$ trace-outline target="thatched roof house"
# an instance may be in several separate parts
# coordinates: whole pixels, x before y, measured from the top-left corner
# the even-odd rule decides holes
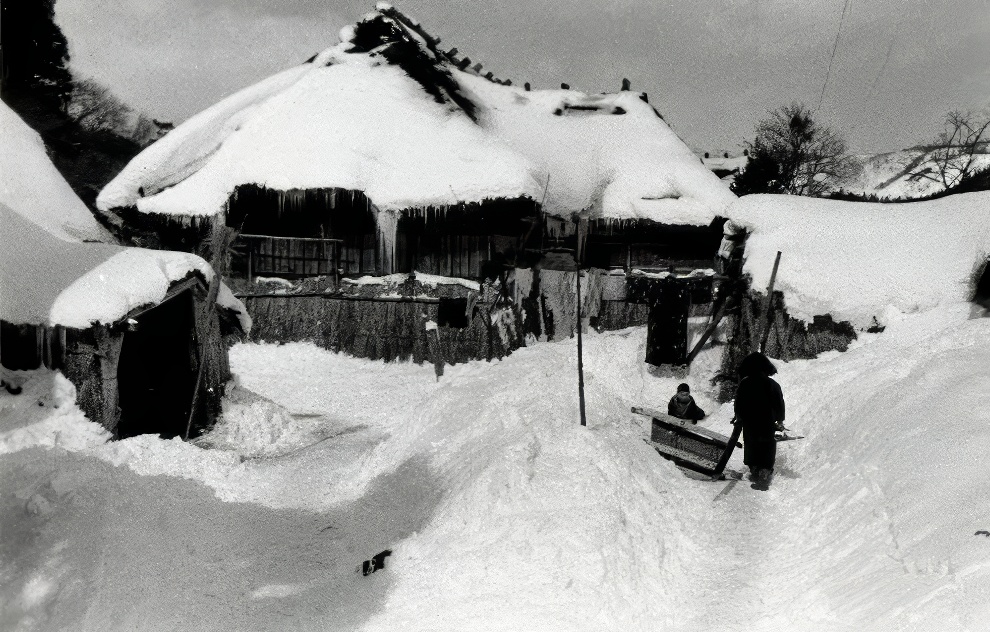
[[[172,436],[189,434],[210,424],[216,414],[229,372],[223,336],[250,326],[242,305],[229,293],[205,261],[192,254],[123,247],[107,243],[83,243],[78,236],[107,236],[46,159],[41,140],[4,106],[0,106],[4,138],[16,139],[0,151],[6,185],[0,207],[0,360],[4,381],[15,386],[27,371],[43,367],[61,370],[77,387],[78,403],[90,419],[103,425],[118,437],[151,432]],[[38,170],[33,180],[23,170],[30,168]]]
[[[185,122],[139,155],[101,192],[97,205],[106,213],[122,216],[131,230],[153,225],[159,239],[168,239],[168,227],[178,224],[212,233],[218,223],[252,235],[341,239],[339,246],[309,245],[310,249],[335,248],[345,272],[387,273],[412,269],[455,276],[478,277],[482,262],[507,251],[556,245],[573,234],[572,220],[578,217],[591,221],[590,233],[617,234],[618,226],[635,227],[641,242],[643,225],[708,227],[734,197],[683,143],[639,93],[591,95],[572,90],[531,91],[484,78],[464,60],[442,50],[420,26],[386,4],[341,34],[342,42],[306,62],[239,92]],[[601,263],[625,266],[632,263],[629,250],[637,240],[610,238],[621,251],[606,255]],[[720,234],[716,228],[705,244],[714,253]],[[323,250],[293,255],[295,259],[325,257]],[[684,234],[677,234],[668,245],[684,244]],[[212,262],[223,265],[215,247]]]

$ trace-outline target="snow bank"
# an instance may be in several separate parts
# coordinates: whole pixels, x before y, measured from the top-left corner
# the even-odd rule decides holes
[[[548,90],[526,91],[521,88],[499,85],[470,73],[453,70],[458,81],[483,106],[482,125],[537,166],[541,201],[546,191],[544,207],[548,213],[565,217],[576,211],[586,211],[591,218],[625,219],[647,219],[663,223],[707,225],[736,198],[636,92],[590,95],[573,90]]]
[[[32,371],[19,371],[19,383],[23,380],[21,394],[11,396],[6,390],[0,389],[0,456],[33,447],[56,447],[71,451],[81,451],[106,443],[112,437],[103,427],[88,420],[76,404],[76,390],[72,383],[59,373],[43,369]]]
[[[197,272],[210,280],[214,274],[211,267],[202,259],[192,254],[114,246],[107,244],[86,244],[62,241],[0,203],[0,216],[3,226],[0,237],[0,318],[12,323],[60,325],[84,329],[92,323],[114,323],[136,307],[161,301],[172,283]]]
[[[49,159],[42,139],[6,104],[0,103],[0,168],[0,202],[61,239],[71,241],[85,240],[115,242],[109,233],[98,224],[92,214],[71,188]]]
[[[944,304],[970,301],[973,293],[974,274],[990,257],[990,193],[974,193],[951,196],[934,201],[899,204],[858,203],[779,195],[754,195],[741,198],[727,211],[732,220],[745,226],[752,233],[747,241],[745,271],[752,275],[754,288],[767,288],[776,252],[783,252],[775,288],[784,293],[787,309],[792,316],[810,321],[814,315],[829,314],[865,329],[875,319],[882,324],[888,322],[890,313],[925,311]]]

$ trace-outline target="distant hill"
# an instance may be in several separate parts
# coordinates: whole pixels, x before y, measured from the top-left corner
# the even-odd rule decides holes
[[[897,200],[927,198],[938,195],[944,191],[942,183],[923,176],[911,174],[929,173],[937,179],[937,171],[931,156],[936,149],[929,146],[919,146],[896,151],[877,154],[861,154],[855,156],[862,168],[851,177],[837,184],[835,191],[841,197],[874,197],[880,200],[886,199]],[[727,183],[731,183],[737,173],[745,169],[749,157],[742,155],[735,156],[715,155],[704,156],[696,152],[704,165]],[[990,174],[990,143],[976,157],[971,172],[980,176],[970,178],[953,188],[953,192],[988,190],[986,182]]]
[[[928,197],[942,192],[945,188],[941,182],[919,175],[911,174],[928,173],[937,178],[937,172],[931,156],[936,149],[929,147],[914,147],[902,150],[872,155],[861,155],[856,157],[862,164],[862,170],[850,179],[840,183],[838,187],[849,193],[859,195],[874,195],[880,198],[899,199],[910,199]],[[984,148],[984,152],[976,156],[972,172],[981,171],[990,167],[990,148]]]

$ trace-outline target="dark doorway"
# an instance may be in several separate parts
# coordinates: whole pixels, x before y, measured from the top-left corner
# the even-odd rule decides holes
[[[117,438],[124,438],[141,434],[158,434],[165,438],[183,436],[186,430],[195,381],[197,361],[192,298],[193,292],[187,289],[154,308],[139,315],[124,336],[118,368],[118,384],[121,413]]]

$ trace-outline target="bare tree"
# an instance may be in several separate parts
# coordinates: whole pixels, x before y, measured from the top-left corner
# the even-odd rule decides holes
[[[929,153],[922,166],[910,174],[911,179],[926,179],[942,184],[946,189],[950,189],[972,173],[976,156],[987,149],[990,142],[990,113],[986,112],[978,113],[955,110],[947,114],[944,124],[944,128],[933,145],[929,147]]]
[[[69,116],[83,128],[90,131],[107,131],[119,136],[136,142],[141,145],[146,145],[161,136],[161,126],[145,114],[137,112],[118,98],[105,86],[91,79],[74,80],[68,111]]]
[[[739,194],[764,192],[814,196],[820,196],[834,188],[835,184],[852,174],[857,167],[855,161],[847,155],[845,143],[839,135],[828,127],[820,125],[813,119],[811,111],[801,104],[795,103],[769,112],[767,117],[757,124],[755,141],[746,144],[750,154],[750,166],[737,178],[733,188]]]

